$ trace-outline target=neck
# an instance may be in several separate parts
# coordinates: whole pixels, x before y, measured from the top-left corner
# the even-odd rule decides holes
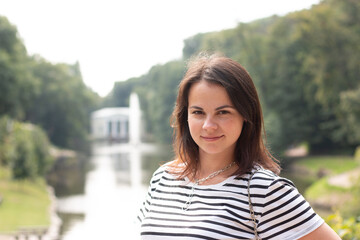
[[[202,178],[208,176],[208,175],[225,167],[232,163],[234,161],[234,157],[232,155],[228,155],[220,154],[222,155],[205,154],[207,153],[200,152],[199,157],[200,155],[200,163],[199,168],[197,174],[197,178]]]

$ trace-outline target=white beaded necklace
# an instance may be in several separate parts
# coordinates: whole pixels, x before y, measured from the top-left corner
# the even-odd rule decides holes
[[[212,173],[206,177],[204,178],[199,179],[195,179],[195,181],[191,189],[191,191],[189,195],[189,199],[186,202],[184,207],[182,207],[183,212],[184,211],[188,210],[189,206],[191,205],[193,196],[194,196],[195,186],[199,185],[204,182],[212,178],[213,178],[218,175],[232,167],[235,163],[236,162],[231,162],[230,164],[219,170]]]

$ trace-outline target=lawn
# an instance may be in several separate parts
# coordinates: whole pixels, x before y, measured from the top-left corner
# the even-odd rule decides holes
[[[313,173],[317,173],[318,171],[323,169],[327,170],[331,172],[331,174],[339,174],[353,169],[359,166],[359,162],[355,161],[353,157],[349,156],[311,156],[299,160],[295,163],[296,165],[304,167]]]
[[[347,207],[353,208],[353,203],[352,199],[356,196],[355,191],[355,187],[350,188],[346,188],[330,185],[328,181],[329,177],[349,171],[360,167],[359,161],[355,161],[353,157],[349,156],[310,156],[296,161],[296,165],[306,169],[314,177],[318,176],[319,171],[326,172],[325,176],[319,178],[310,185],[306,190],[304,194],[305,198],[313,204],[318,206],[329,207],[333,209],[337,209],[341,208],[345,211]]]
[[[48,226],[50,223],[50,218],[49,209],[51,202],[45,181],[42,179],[37,179],[32,181],[28,180],[15,181],[11,179],[9,170],[4,168],[0,168],[0,195],[2,199],[0,206],[0,233],[13,232],[20,228],[36,226]]]

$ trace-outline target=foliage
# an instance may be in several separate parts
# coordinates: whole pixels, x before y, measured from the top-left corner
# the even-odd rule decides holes
[[[339,135],[339,130],[344,127],[337,113],[340,109],[339,100],[340,92],[355,88],[358,84],[358,77],[353,74],[358,74],[359,60],[352,51],[358,47],[354,40],[359,38],[359,34],[348,31],[356,26],[344,25],[343,20],[346,14],[339,5],[341,1],[325,1],[308,11],[296,12],[278,20],[271,28],[271,35],[266,55],[269,72],[263,86],[263,92],[269,108],[277,112],[283,125],[283,139],[295,143],[308,140],[313,151],[320,150],[334,146],[340,147],[354,144],[344,140],[344,135]],[[360,11],[358,7],[355,11]]]
[[[359,240],[360,238],[360,221],[353,217],[345,219],[343,218],[339,212],[336,212],[326,218],[326,221],[333,230],[344,240]]]
[[[91,111],[98,107],[100,99],[95,93],[86,87],[82,80],[79,63],[73,65],[65,64],[52,64],[38,56],[28,56],[26,49],[19,35],[15,26],[12,26],[6,18],[0,16],[0,116],[7,115],[16,120],[23,121],[29,121],[42,127],[53,143],[61,147],[65,147],[78,150],[87,150],[87,137],[90,121],[89,116]],[[24,149],[19,150],[24,153],[28,151],[26,145],[22,145]]]
[[[346,188],[337,186],[330,185],[328,181],[328,177],[323,177],[308,188],[305,194],[308,201],[322,201],[327,203],[332,202],[333,213],[324,218],[331,228],[334,229],[341,238],[347,240],[360,239],[360,208],[359,204],[360,194],[360,178],[351,180],[353,184],[350,188]],[[333,173],[345,173],[352,170],[357,167],[359,167],[359,163],[352,159],[342,160],[342,157],[324,157],[320,158],[316,157],[306,158],[302,165],[315,171],[321,166],[325,167]]]
[[[282,134],[283,129],[282,126],[281,122],[278,115],[273,111],[269,113],[265,112],[264,115],[264,124],[267,128],[266,129],[266,144],[271,153],[275,158],[280,159],[282,150],[283,150],[284,143],[280,141]],[[282,165],[286,163],[286,159],[282,159]]]
[[[215,32],[197,34],[184,40],[183,61],[202,51],[219,52],[240,62],[250,73],[258,90],[262,103],[269,145],[275,155],[279,155],[289,147],[306,141],[312,153],[327,151],[334,149],[351,149],[360,144],[359,131],[359,101],[360,49],[360,24],[359,26],[360,6],[359,1],[349,0],[324,0],[310,9],[291,13],[282,17],[274,16],[249,23],[240,23],[236,28]],[[131,78],[128,83],[121,83],[121,91],[116,87],[112,93],[120,98],[127,97],[130,93],[124,93],[136,89],[142,99],[142,105],[150,125],[149,130],[160,139],[170,139],[170,131],[166,121],[173,107],[176,91],[172,91],[179,80],[180,67],[172,72],[170,63],[162,66],[156,66],[147,74],[139,78],[137,83]],[[120,101],[115,103],[120,106]]]
[[[350,131],[357,129],[358,125],[343,124],[343,117],[347,118],[348,122],[360,122],[357,112],[353,113],[357,106],[355,93],[349,94],[345,97],[345,92],[358,87],[359,65],[359,47],[360,29],[357,21],[360,9],[359,3],[350,0],[344,1],[325,1],[309,10],[292,13],[284,17],[273,17],[248,24],[240,24],[237,28],[216,33],[197,35],[184,42],[191,45],[184,47],[184,57],[190,54],[189,48],[194,53],[204,50],[220,51],[237,60],[245,66],[253,77],[262,98],[263,105],[265,109],[265,118],[269,119],[267,128],[272,128],[275,120],[281,126],[281,131],[277,131],[269,140],[274,149],[285,148],[291,144],[297,144],[304,141],[309,141],[311,151],[317,151],[335,146],[340,147],[348,146],[352,147],[359,143],[359,139],[353,136],[360,131]],[[346,107],[341,107],[339,95],[343,105],[352,100],[351,108],[347,109],[347,115],[338,113]]]
[[[0,115],[6,114],[12,117],[18,118],[20,119],[24,117],[24,109],[28,105],[28,101],[33,97],[37,90],[37,86],[38,82],[31,75],[27,67],[28,61],[26,49],[19,37],[15,26],[11,25],[5,17],[0,16]]]
[[[359,84],[360,66],[360,27],[359,22],[360,2],[352,0],[324,0],[310,9],[294,12],[282,17],[274,16],[247,23],[239,23],[237,27],[217,32],[201,33],[184,40],[183,59],[155,66],[143,76],[116,83],[111,94],[104,99],[103,106],[127,106],[130,93],[135,90],[139,95],[147,129],[158,141],[170,143],[172,132],[168,121],[173,108],[178,84],[183,75],[186,59],[202,51],[219,52],[238,61],[248,70],[254,81],[261,99],[268,136],[268,143],[275,155],[279,155],[289,147],[307,142],[311,153],[328,151],[334,149],[353,149],[360,144]],[[29,58],[14,26],[10,25],[6,18],[0,18],[0,115],[6,114],[19,119],[23,118],[43,127],[55,145],[83,150],[89,125],[89,112],[97,108],[100,98],[83,85],[79,65],[51,64],[36,57]]]
[[[35,152],[34,146],[32,143],[31,128],[30,130],[29,125],[19,125],[15,124],[18,126],[14,126],[14,132],[12,138],[13,152],[13,156],[10,162],[11,167],[14,179],[34,178],[37,174],[39,165],[37,163],[37,158]]]
[[[338,118],[342,123],[342,128],[337,131],[340,136],[344,136],[347,141],[351,143],[356,144],[360,142],[360,112],[360,84],[358,89],[345,91],[341,93],[340,98],[340,108],[338,114]]]
[[[358,146],[355,151],[354,156],[355,161],[360,162],[360,146]]]
[[[11,144],[9,137],[9,133],[12,126],[12,121],[9,117],[5,116],[0,118],[0,166],[8,164],[8,159],[10,159],[10,157],[9,155],[11,151],[7,150],[10,149],[12,147]]]
[[[131,93],[134,89],[136,85],[142,85],[141,78],[131,78],[126,81],[118,82],[115,83],[113,88],[109,95],[105,97],[103,101],[102,102],[102,107],[114,107],[112,106],[121,107],[128,107],[129,105],[129,98]]]
[[[337,232],[342,239],[347,240],[347,239],[352,240],[356,239],[360,240],[360,208],[359,204],[360,194],[360,177],[356,183],[351,190],[352,198],[332,215],[329,216],[326,220],[331,227]]]
[[[360,240],[360,207],[359,203],[360,195],[360,176],[357,177],[359,178],[351,180],[354,184],[349,190],[351,197],[347,202],[337,209],[337,210],[334,214],[329,216],[326,220],[331,227],[336,231],[343,240]]]
[[[0,160],[1,165],[10,167],[13,178],[18,179],[30,178],[34,179],[38,176],[44,176],[47,171],[53,163],[53,159],[50,154],[50,144],[46,135],[42,129],[34,125],[22,123],[14,121],[9,118],[4,117],[0,119],[0,132],[4,133],[0,140],[0,145],[1,153]]]
[[[170,116],[172,112],[176,97],[177,91],[177,87],[184,73],[184,63],[181,61],[174,61],[152,67],[148,73],[138,78],[132,78],[125,82],[117,82],[112,91],[104,100],[105,106],[113,106],[120,107],[129,105],[128,101],[131,92],[135,92],[139,94],[140,103],[144,116],[147,131],[152,133],[154,139],[161,143],[171,144],[172,130],[170,126]]]
[[[139,93],[141,104],[146,103],[146,108],[144,111],[146,120],[151,124],[153,134],[156,140],[163,143],[171,144],[172,130],[170,126],[170,118],[174,105],[176,99],[177,87],[184,73],[184,64],[180,61],[167,62],[165,65],[159,65],[152,68],[144,78],[145,84],[135,89]]]
[[[40,85],[39,87],[40,91],[32,101],[26,112],[26,119],[32,123],[40,125],[47,133],[52,143],[60,147],[84,151],[88,148],[87,144],[90,125],[90,112],[96,108],[99,100],[98,96],[85,86],[82,80],[79,63],[72,65],[64,64],[52,64],[43,59],[38,56],[32,58],[33,62],[31,68],[33,76],[39,79]]]

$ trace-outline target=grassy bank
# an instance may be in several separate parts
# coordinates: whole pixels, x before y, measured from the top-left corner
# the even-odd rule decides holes
[[[312,156],[297,160],[294,164],[294,169],[298,169],[306,172],[306,174],[302,173],[307,178],[312,179],[313,183],[308,186],[304,192],[305,197],[314,207],[318,209],[320,213],[324,210],[323,218],[324,217],[336,209],[343,208],[345,207],[346,203],[350,203],[354,193],[353,188],[345,188],[340,186],[332,185],[329,183],[328,179],[332,176],[348,172],[360,166],[359,162],[354,160],[354,158],[350,156]]]
[[[305,195],[310,201],[315,200],[328,195],[335,195],[333,194],[341,195],[346,194],[349,190],[345,188],[340,187],[331,185],[328,182],[328,178],[335,175],[350,171],[358,167],[359,167],[359,162],[355,161],[353,157],[349,156],[312,156],[300,160],[295,163],[297,166],[308,171],[309,175],[318,179],[306,190]]]
[[[312,174],[317,174],[321,172],[321,171],[325,171],[326,174],[339,174],[353,169],[358,166],[359,166],[359,163],[355,161],[353,157],[349,156],[311,156],[298,160],[295,164],[297,165],[305,168]]]
[[[28,180],[15,181],[11,179],[10,172],[8,169],[0,167],[0,194],[2,201],[0,205],[0,233],[13,232],[22,227],[39,226],[46,226],[50,224],[49,208],[51,203],[46,184],[44,179],[37,179],[32,181]]]
[[[302,175],[306,180],[310,180],[313,182],[307,186],[304,192],[304,196],[310,203],[317,213],[321,215],[330,226],[330,227],[334,229],[343,240],[356,240],[360,239],[360,207],[358,202],[360,195],[360,179],[351,179],[352,187],[343,187],[336,185],[329,184],[329,179],[340,174],[348,174],[356,169],[360,169],[360,162],[349,156],[312,156],[301,159],[299,159],[294,162],[292,167],[293,171],[298,172],[297,175]]]

